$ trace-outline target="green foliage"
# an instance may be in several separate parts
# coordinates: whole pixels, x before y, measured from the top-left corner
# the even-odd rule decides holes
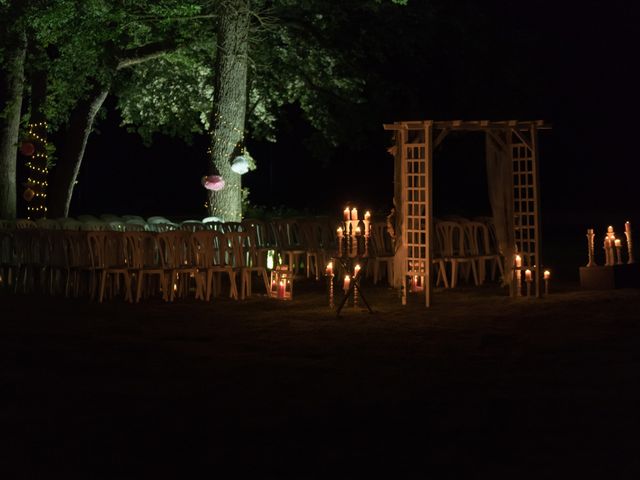
[[[209,118],[213,97],[212,73],[209,66],[212,62],[213,48],[195,48],[190,51],[180,50],[157,59],[138,65],[129,72],[125,72],[116,89],[118,96],[118,105],[125,125],[132,131],[137,131],[147,143],[151,142],[154,132],[160,132],[190,141],[193,134],[204,133],[209,126]]]

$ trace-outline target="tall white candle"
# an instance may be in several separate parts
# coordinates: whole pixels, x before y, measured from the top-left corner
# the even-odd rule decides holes
[[[550,272],[549,270],[545,270],[544,273],[545,291],[545,295],[548,295],[549,293]]]
[[[357,278],[359,273],[361,269],[361,266],[358,264],[356,264],[354,268],[354,279]]]
[[[349,275],[345,275],[343,285],[343,289],[346,293],[347,292],[350,286],[351,279]]]
[[[350,217],[350,210],[348,206],[347,205],[343,213],[345,222],[346,221],[348,221]]]
[[[358,211],[356,207],[354,207],[351,211],[351,220],[354,221],[358,220]]]
[[[522,266],[522,259],[520,255],[516,255],[515,258],[515,264],[516,268],[521,268]]]

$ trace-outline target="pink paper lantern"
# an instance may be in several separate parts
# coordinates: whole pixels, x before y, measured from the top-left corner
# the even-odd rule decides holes
[[[32,156],[35,152],[35,147],[33,143],[29,142],[23,142],[20,147],[20,151],[23,155],[28,156]]]
[[[225,185],[225,181],[221,176],[215,175],[211,175],[203,177],[202,182],[203,186],[207,189],[213,191],[219,191],[223,189]]]

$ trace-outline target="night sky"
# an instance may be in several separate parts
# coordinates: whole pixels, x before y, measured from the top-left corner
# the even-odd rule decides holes
[[[543,218],[553,229],[566,224],[581,228],[591,221],[597,229],[608,223],[620,223],[629,217],[640,219],[635,164],[638,160],[635,146],[639,77],[636,68],[636,8],[629,2],[582,1],[577,8],[546,0],[535,2],[477,2],[478,25],[460,33],[456,41],[439,45],[437,32],[407,31],[414,40],[405,47],[398,46],[398,60],[392,65],[371,63],[371,72],[394,81],[397,88],[387,93],[368,90],[372,114],[362,128],[367,141],[354,148],[344,144],[336,148],[327,162],[316,161],[305,140],[312,131],[295,104],[281,111],[277,143],[246,142],[260,168],[243,176],[244,185],[251,189],[251,203],[270,207],[285,206],[314,213],[340,214],[341,206],[350,201],[384,216],[392,202],[392,158],[385,153],[391,136],[381,128],[384,122],[427,119],[543,119],[553,124],[553,130],[540,133]],[[193,145],[158,135],[150,149],[144,146],[139,138],[120,127],[113,100],[107,102],[108,116],[97,124],[98,131],[90,139],[70,214],[111,212],[200,218],[206,215],[203,206],[206,195],[198,180],[206,171],[206,138],[195,138]],[[450,136],[435,154],[434,190],[436,214],[488,214],[482,137],[471,133],[466,136]],[[421,2],[412,1],[405,9],[409,19],[421,13]],[[414,46],[424,44],[424,53]]]

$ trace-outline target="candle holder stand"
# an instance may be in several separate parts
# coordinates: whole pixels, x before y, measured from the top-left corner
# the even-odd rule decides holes
[[[368,257],[362,256],[353,257],[347,256],[333,258],[341,265],[343,271],[348,272],[353,272],[355,265],[360,265],[360,270],[352,276],[348,288],[344,293],[343,297],[336,311],[336,315],[340,317],[340,313],[350,298],[353,298],[353,306],[356,307],[360,301],[364,304],[370,313],[374,313],[365,296],[360,285],[360,281],[366,269],[368,261]]]
[[[634,262],[633,249],[632,244],[631,229],[629,224],[628,222],[625,226],[625,235],[627,240],[628,260],[627,264],[633,264]]]
[[[595,235],[593,229],[588,229],[587,231],[587,235],[586,235],[588,242],[588,262],[587,267],[592,267],[597,266],[597,265],[594,260],[594,239]]]

